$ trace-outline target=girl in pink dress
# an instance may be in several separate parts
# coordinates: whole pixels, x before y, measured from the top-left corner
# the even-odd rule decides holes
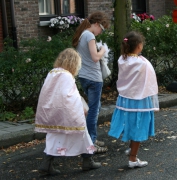
[[[100,163],[95,163],[91,157],[94,151],[94,146],[90,137],[87,130],[86,122],[83,105],[81,99],[80,95],[75,82],[74,76],[76,76],[81,66],[81,59],[79,54],[72,48],[68,48],[59,54],[54,64],[54,68],[48,74],[41,90],[38,102],[35,121],[35,131],[40,132],[47,133],[46,138],[46,147],[44,151],[46,154],[45,159],[39,168],[39,173],[42,175],[55,175],[61,172],[53,167],[53,161],[55,156],[76,156],[82,154],[90,154],[89,158],[87,158],[87,163],[84,164],[85,161],[83,161],[83,167],[87,166],[87,169],[92,169],[100,167]]]
[[[143,56],[139,55],[143,49],[144,37],[140,33],[132,31],[127,34],[126,35],[123,40],[121,48],[121,54],[122,54],[118,60],[119,73],[117,83],[117,89],[119,93],[116,104],[116,108],[113,114],[111,122],[111,127],[108,135],[119,138],[122,133],[122,141],[126,142],[130,141],[130,149],[126,152],[129,156],[129,160],[128,165],[130,168],[139,167],[143,167],[149,164],[147,161],[140,161],[137,157],[138,150],[141,142],[147,140],[149,136],[154,136],[154,111],[159,110],[158,96],[158,89],[155,71],[150,62]]]

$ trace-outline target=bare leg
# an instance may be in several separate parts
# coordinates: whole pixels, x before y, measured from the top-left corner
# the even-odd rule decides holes
[[[136,142],[131,140],[130,146],[131,150],[129,158],[129,161],[135,162],[136,161],[136,157],[139,149],[140,143],[141,142]]]

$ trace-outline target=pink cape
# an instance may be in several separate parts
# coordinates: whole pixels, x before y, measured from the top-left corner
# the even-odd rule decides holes
[[[131,99],[140,100],[149,96],[157,95],[158,93],[158,88],[156,76],[154,69],[150,62],[145,58],[142,56],[135,57],[129,56],[124,60],[122,56],[121,55],[118,61],[119,71],[118,75],[117,88],[118,91],[120,96]]]
[[[80,133],[84,134],[86,125],[86,123],[81,97],[76,86],[75,81],[71,73],[61,68],[55,68],[49,72],[46,78],[43,86],[40,93],[37,109],[35,121],[35,131],[39,132],[50,133],[62,133],[67,134]]]

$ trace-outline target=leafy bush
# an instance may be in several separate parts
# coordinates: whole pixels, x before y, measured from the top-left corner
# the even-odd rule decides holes
[[[154,67],[156,72],[159,85],[166,85],[175,80],[177,80],[177,24],[174,24],[171,16],[165,16],[167,15],[163,16],[163,17],[153,21],[148,20],[144,20],[141,24],[133,19],[132,18],[131,29],[139,31],[145,36],[146,40],[145,46],[144,46],[142,54],[149,60],[150,60]]]
[[[22,112],[20,115],[20,119],[27,120],[25,119],[33,118],[35,113],[34,112],[33,108],[31,107],[26,107]]]
[[[110,49],[114,51],[114,27],[113,24],[110,28],[99,35],[97,36],[96,37],[97,42],[103,41],[102,42],[107,44]]]
[[[1,62],[0,70],[1,74],[0,75],[0,83],[1,107],[1,112],[7,111],[18,112],[23,110],[27,107],[36,107],[37,102],[40,90],[47,74],[53,67],[53,64],[57,56],[60,52],[66,48],[71,47],[71,39],[73,35],[65,32],[62,32],[52,37],[52,40],[47,41],[46,39],[31,39],[21,42],[20,49],[18,50],[14,49],[13,47],[9,46],[9,39],[5,43],[5,47],[4,51],[0,53],[0,64]]]
[[[18,50],[12,47],[12,42],[10,39],[6,39],[4,45],[4,50],[0,54],[0,64],[1,62],[0,71],[0,120],[18,121],[19,120],[31,118],[33,116],[36,109],[39,94],[47,73],[53,68],[53,64],[57,56],[60,52],[66,48],[71,47],[72,38],[74,33],[75,28],[74,26],[69,28],[64,31],[58,29],[59,33],[51,38],[46,39],[42,38],[38,39],[29,39],[21,42]],[[102,42],[106,42],[110,48],[113,48],[113,34],[111,34],[112,30],[108,30],[97,38],[102,39]],[[79,90],[83,94],[82,89],[76,77],[76,83]]]

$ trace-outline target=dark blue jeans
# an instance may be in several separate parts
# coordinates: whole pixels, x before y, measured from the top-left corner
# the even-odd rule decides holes
[[[88,133],[89,133],[93,143],[95,143],[97,136],[97,124],[99,111],[101,107],[101,102],[100,102],[102,90],[103,84],[103,82],[97,82],[93,81],[83,78],[79,78],[79,80],[84,91],[87,96],[88,100],[88,102],[89,110],[86,118]]]

